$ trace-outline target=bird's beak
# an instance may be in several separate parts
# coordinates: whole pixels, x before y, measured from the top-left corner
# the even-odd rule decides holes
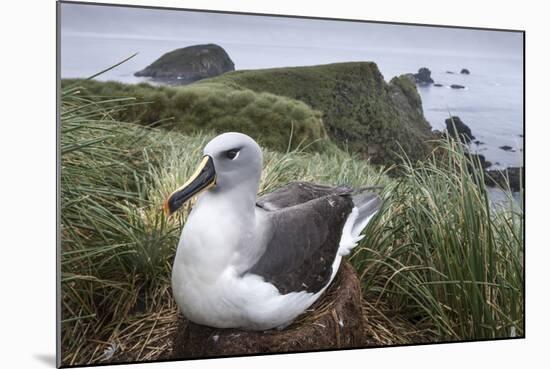
[[[180,208],[185,202],[195,195],[210,188],[216,184],[216,174],[212,158],[206,154],[194,173],[184,185],[174,191],[165,201],[163,208],[166,215],[170,215]]]

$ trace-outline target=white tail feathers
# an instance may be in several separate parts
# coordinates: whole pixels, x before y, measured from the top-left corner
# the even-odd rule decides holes
[[[381,202],[380,198],[375,193],[360,193],[352,197],[355,206],[349,215],[343,228],[338,253],[339,255],[344,256],[350,253],[350,252],[364,236],[361,233],[368,223],[380,208]]]

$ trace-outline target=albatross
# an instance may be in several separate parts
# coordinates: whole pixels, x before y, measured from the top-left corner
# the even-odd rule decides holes
[[[375,193],[343,186],[334,187],[303,182],[293,182],[261,197],[257,197],[262,170],[262,153],[258,144],[250,137],[241,133],[229,132],[215,137],[204,147],[204,156],[197,169],[188,181],[169,195],[164,204],[164,211],[169,215],[178,210],[189,199],[196,196],[196,201],[183,227],[172,269],[172,287],[175,300],[184,316],[195,323],[218,328],[238,328],[248,330],[265,330],[286,327],[318,299],[334,279],[343,256],[347,255],[362,237],[361,232],[380,207],[380,199]]]

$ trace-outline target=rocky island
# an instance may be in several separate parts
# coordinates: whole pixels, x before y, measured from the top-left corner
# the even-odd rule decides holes
[[[435,82],[434,81],[431,77],[431,70],[425,67],[423,67],[419,69],[417,73],[412,74],[412,73],[406,75],[411,79],[411,80],[417,84],[422,85],[427,85],[432,84]]]
[[[234,63],[223,48],[215,44],[204,44],[186,47],[174,50],[165,54],[144,69],[133,74],[138,77],[150,77],[156,80],[171,84],[186,84],[206,78],[214,77],[230,71],[235,71]]]
[[[475,139],[471,131],[470,127],[465,124],[458,116],[453,116],[445,120],[446,127],[448,134],[455,138],[456,138],[465,143],[468,143]]]

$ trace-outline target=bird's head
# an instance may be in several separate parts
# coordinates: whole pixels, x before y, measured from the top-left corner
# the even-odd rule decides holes
[[[250,137],[242,133],[231,132],[220,135],[211,140],[204,148],[204,157],[194,173],[184,185],[174,191],[166,200],[164,204],[164,210],[167,215],[172,214],[181,207],[184,203],[195,195],[207,190],[218,192],[229,192],[242,187],[248,187],[253,188],[255,194],[260,179],[262,167],[262,153],[258,144]]]

